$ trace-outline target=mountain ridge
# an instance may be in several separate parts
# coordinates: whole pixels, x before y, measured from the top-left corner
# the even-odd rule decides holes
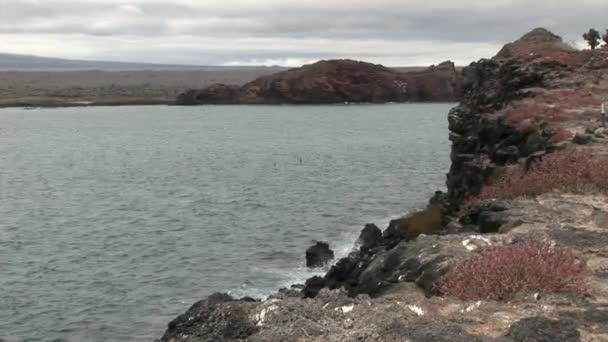
[[[210,71],[233,70],[244,70],[266,68],[270,70],[288,68],[277,66],[233,66],[211,65],[189,65],[156,63],[130,62],[98,60],[88,60],[70,59],[23,54],[4,53],[0,53],[0,71],[84,71],[89,70],[112,71],[127,71],[164,70],[168,71],[179,70],[197,70]]]

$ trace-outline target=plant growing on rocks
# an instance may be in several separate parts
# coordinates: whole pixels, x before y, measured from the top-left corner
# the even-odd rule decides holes
[[[553,143],[551,144],[558,143],[564,141],[571,140],[574,136],[574,134],[570,131],[562,127],[559,127],[554,130],[553,136],[549,139],[549,143]]]
[[[595,49],[600,45],[600,41],[601,37],[600,32],[595,29],[591,28],[588,32],[583,34],[583,37],[587,42],[591,49]]]
[[[577,194],[596,193],[608,194],[608,159],[596,157],[588,150],[580,149],[570,149],[553,153],[543,157],[540,161],[532,164],[528,170],[521,166],[517,166],[507,170],[501,178],[494,182],[483,186],[479,194],[467,200],[468,206],[477,202],[490,199],[512,199],[525,196],[535,196],[554,191],[558,191]]]
[[[583,294],[588,292],[584,283],[585,265],[571,250],[546,243],[534,242],[528,242],[512,245],[498,247],[494,249],[471,257],[453,268],[434,285],[433,289],[435,293],[456,297],[462,300],[507,300],[520,293],[539,293],[544,294],[561,291]]]
[[[608,47],[608,28],[604,34],[603,34],[602,38],[604,42],[604,47]]]

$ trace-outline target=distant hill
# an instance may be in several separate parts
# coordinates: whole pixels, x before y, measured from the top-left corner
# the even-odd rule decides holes
[[[209,71],[220,71],[262,69],[266,69],[274,71],[284,68],[276,67],[266,67],[262,66],[242,67],[179,65],[116,62],[75,60],[24,55],[0,53],[0,71],[84,71],[88,70],[111,71],[175,71],[186,70]]]
[[[258,66],[246,67],[202,66],[172,65],[74,60],[0,53],[0,107],[49,107],[83,105],[111,105],[172,103],[177,95],[190,88],[201,88],[217,83],[243,84],[261,76],[284,70],[287,68]]]
[[[175,103],[185,105],[218,104],[312,104],[335,103],[365,103],[445,101],[456,101],[460,98],[462,87],[462,73],[458,71],[453,62],[448,61],[428,68],[389,68],[381,65],[347,59],[324,60],[308,65],[260,77],[242,86],[238,85],[215,84],[201,90],[193,89],[179,95]]]

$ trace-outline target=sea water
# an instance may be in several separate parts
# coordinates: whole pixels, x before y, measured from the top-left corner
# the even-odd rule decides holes
[[[347,254],[363,225],[374,222],[384,229],[388,220],[425,204],[435,190],[443,189],[449,162],[449,146],[446,115],[452,104],[392,104],[384,105],[294,106],[114,107],[25,110],[0,109],[0,341],[150,341],[161,336],[168,322],[195,302],[216,291],[261,297],[323,271],[304,268],[304,251],[315,240],[327,241],[340,257]]]

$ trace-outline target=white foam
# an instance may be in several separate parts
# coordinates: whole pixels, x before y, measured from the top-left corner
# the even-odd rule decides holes
[[[285,269],[271,269],[265,268],[259,269],[259,272],[272,275],[276,278],[283,278],[275,287],[271,288],[265,287],[262,288],[254,286],[242,286],[227,293],[235,297],[243,297],[248,296],[265,300],[279,289],[284,288],[288,288],[292,285],[297,284],[303,284],[308,279],[314,276],[322,276],[339,260],[347,256],[354,250],[356,242],[365,224],[362,224],[349,231],[342,233],[336,242],[332,241],[328,241],[335,254],[335,259],[333,263],[320,268],[313,269],[306,267],[304,257],[296,267]],[[364,222],[369,223],[373,223],[383,231],[388,227],[390,221],[403,215],[394,215],[386,218],[368,220]]]

